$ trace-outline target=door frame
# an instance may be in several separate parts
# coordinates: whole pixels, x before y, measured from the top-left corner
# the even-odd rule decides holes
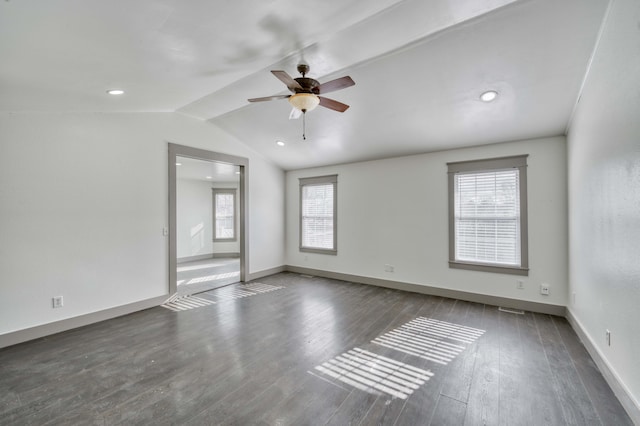
[[[172,143],[168,143],[169,199],[169,281],[168,285],[169,295],[177,293],[177,200],[176,196],[177,190],[176,176],[177,172],[176,160],[178,156],[206,161],[228,163],[239,167],[240,174],[239,193],[238,199],[239,203],[240,263],[240,282],[247,281],[248,275],[247,270],[249,258],[249,244],[248,207],[248,188],[249,160],[245,158]]]

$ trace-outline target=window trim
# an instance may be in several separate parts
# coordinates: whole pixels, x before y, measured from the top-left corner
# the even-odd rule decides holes
[[[337,183],[338,174],[331,175],[303,178],[299,178],[299,251],[302,252],[322,254],[337,255],[337,235],[338,231],[337,210]],[[320,185],[325,185],[328,184],[333,184],[333,249],[328,249],[303,246],[303,205],[303,189],[305,186]]]
[[[237,224],[238,210],[237,189],[233,188],[212,188],[213,231],[212,242],[234,242],[238,240]],[[216,223],[216,194],[233,194],[233,238],[217,238],[216,232],[217,228]]]
[[[527,160],[528,154],[522,155],[447,163],[448,170],[449,232],[449,268],[508,274],[527,276],[529,270],[528,255],[527,178]],[[490,263],[460,261],[455,259],[455,195],[454,181],[455,174],[465,172],[479,172],[510,169],[515,168],[519,169],[520,217],[520,255],[521,261],[519,267],[501,265]]]

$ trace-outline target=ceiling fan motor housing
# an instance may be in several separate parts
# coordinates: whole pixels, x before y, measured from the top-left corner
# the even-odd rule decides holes
[[[312,93],[318,95],[319,93],[319,88],[320,84],[317,80],[310,78],[302,77],[293,79],[301,86],[301,89],[295,87],[293,88],[289,87],[289,90],[294,93]]]

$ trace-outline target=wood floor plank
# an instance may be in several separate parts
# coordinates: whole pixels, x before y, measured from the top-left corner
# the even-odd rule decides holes
[[[302,384],[294,394],[277,406],[263,416],[262,420],[268,424],[276,424],[280,423],[284,424],[301,425],[324,424],[329,420],[337,409],[345,400],[351,391],[322,380],[318,380],[312,376],[308,376],[302,380]]]
[[[471,344],[460,354],[456,358],[449,366],[442,385],[441,393],[453,399],[467,403],[476,361],[478,344],[477,340]],[[481,323],[484,310],[484,305],[477,304],[468,302],[458,301],[453,312],[455,316],[453,320],[462,325],[475,328]]]
[[[477,327],[485,331],[481,339],[478,339],[476,357],[465,417],[465,425],[499,425],[500,414],[499,409],[499,382],[500,378],[499,363],[499,350],[500,334],[498,309],[494,306],[485,306],[481,322]]]
[[[466,403],[457,400],[441,394],[438,399],[436,408],[429,424],[435,426],[458,426],[463,424],[464,422],[466,411]]]
[[[537,326],[551,371],[551,378],[554,385],[556,395],[562,407],[565,422],[569,425],[598,425],[602,424],[597,414],[568,353],[554,324],[549,315],[534,314],[534,319]]]
[[[533,314],[525,311],[525,315],[517,316],[521,342],[523,362],[522,373],[527,383],[529,403],[523,406],[524,415],[534,424],[544,424],[548,425],[565,424],[563,412],[553,382],[552,373]]]
[[[525,373],[527,367],[518,322],[518,314],[499,312],[499,367],[500,371],[499,390],[499,412],[501,425],[526,424],[531,418],[528,406],[524,406],[518,401],[530,400],[534,397],[529,386],[530,377]]]

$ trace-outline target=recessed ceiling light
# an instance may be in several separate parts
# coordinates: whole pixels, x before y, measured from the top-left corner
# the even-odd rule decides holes
[[[175,162],[176,166],[181,166],[182,164],[183,163],[176,162],[176,164]]]
[[[480,99],[484,102],[490,102],[496,99],[498,92],[494,91],[495,90],[491,90],[485,92],[480,95]]]
[[[107,91],[108,94],[113,95],[120,95],[124,94],[124,91],[120,89],[111,89]]]
[[[276,144],[279,146],[285,146],[285,142],[284,142],[280,140],[276,141]]]
[[[212,179],[212,176],[206,176],[206,179]]]
[[[236,171],[235,174],[238,175],[240,174],[240,171]]]

